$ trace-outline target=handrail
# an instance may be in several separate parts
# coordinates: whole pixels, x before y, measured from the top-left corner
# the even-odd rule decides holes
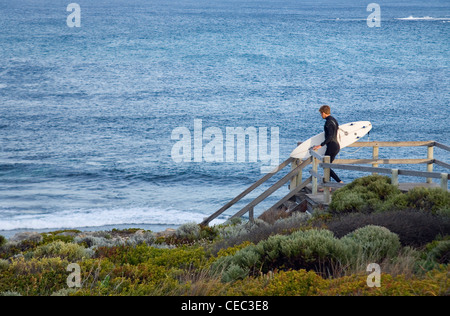
[[[436,141],[404,141],[400,142],[392,141],[368,141],[366,142],[356,142],[352,144],[347,146],[348,147],[375,147],[373,146],[382,147],[413,147],[432,146],[436,145]],[[446,147],[448,146],[446,146],[439,143],[439,145]]]
[[[441,188],[447,187],[443,178],[445,177],[443,173],[439,173],[433,172],[433,164],[449,169],[450,169],[450,164],[447,163],[434,158],[434,147],[436,147],[450,152],[450,147],[441,143],[434,141],[405,141],[401,142],[383,141],[371,141],[367,142],[355,142],[347,147],[373,147],[373,155],[372,159],[336,159],[333,164],[333,168],[344,169],[344,167],[336,167],[337,165],[360,164],[372,164],[372,169],[369,167],[364,167],[360,168],[355,165],[345,169],[348,170],[378,173],[385,173],[389,174],[398,169],[377,169],[379,164],[427,164],[427,172],[404,170],[399,170],[399,175],[426,177],[426,182],[431,184],[433,178],[441,179]],[[428,147],[427,159],[379,159],[379,147],[419,147]]]
[[[443,149],[450,152],[450,147],[446,145],[436,142],[434,142],[434,146],[439,147],[437,148]]]
[[[318,165],[324,169],[325,176],[325,170],[329,170],[330,168],[355,171],[375,173],[388,174],[392,175],[392,183],[398,186],[398,176],[423,177],[427,179],[427,183],[432,183],[431,179],[440,179],[441,183],[440,187],[444,190],[447,190],[450,177],[449,173],[443,173],[433,172],[433,163],[446,168],[450,169],[450,164],[434,159],[433,154],[433,147],[435,146],[445,150],[450,151],[450,147],[433,141],[426,142],[367,142],[353,143],[350,147],[374,147],[374,159],[347,159],[337,160],[333,163],[325,162],[326,156],[322,156],[311,149],[310,152],[313,157],[322,162]],[[375,147],[405,147],[408,146],[428,146],[428,159],[378,159],[378,150],[375,151]],[[377,164],[415,164],[424,163],[428,165],[428,171],[417,171],[389,168],[380,168]],[[310,171],[313,178],[313,183],[317,183],[319,176],[317,169]],[[349,165],[347,164],[372,164],[373,167]],[[323,187],[332,186],[327,184],[329,178],[323,180]],[[313,194],[317,194],[317,185],[313,186]],[[329,203],[330,196],[327,193],[324,200]],[[328,193],[328,189],[323,192]]]
[[[298,186],[294,189],[292,190],[284,197],[270,208],[270,210],[274,210],[278,208],[298,193],[309,184],[312,182],[312,176],[311,176],[308,178]]]
[[[236,217],[240,217],[246,213],[252,208],[253,208],[284,185],[294,177],[298,172],[298,171],[302,169],[311,163],[311,158],[308,158],[290,172],[276,183],[269,188],[248,204],[232,217],[232,218]]]
[[[217,211],[207,218],[202,221],[201,225],[207,225],[213,220],[235,204],[262,184],[268,180],[292,162],[295,159],[290,157],[282,163],[275,169],[270,173],[267,174],[249,187],[244,191]]]
[[[392,174],[392,170],[398,170],[398,175],[399,175],[430,178],[441,179],[443,174],[447,175],[447,178],[450,179],[450,175],[447,173],[430,172],[409,170],[395,169],[375,167],[357,166],[329,163],[320,163],[320,166],[324,168],[329,168],[347,170],[365,172],[375,173]]]

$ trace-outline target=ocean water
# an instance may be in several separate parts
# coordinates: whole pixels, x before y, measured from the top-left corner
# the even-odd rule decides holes
[[[76,1],[81,9],[81,27],[67,26],[69,1],[32,0],[0,1],[0,234],[7,236],[21,230],[92,229],[138,227],[157,230],[190,222],[200,222],[261,177],[262,160],[251,161],[249,154],[245,160],[195,161],[194,122],[202,120],[201,134],[209,128],[226,136],[227,128],[256,128],[260,137],[264,128],[279,130],[268,134],[269,141],[278,139],[278,164],[287,158],[297,143],[323,131],[323,122],[317,111],[321,104],[329,104],[340,123],[364,120],[371,121],[374,127],[367,139],[392,141],[433,140],[449,145],[450,3],[446,0],[377,1],[381,9],[381,27],[367,27],[367,1],[199,0]],[[173,150],[177,140],[172,135],[177,128],[191,132],[191,161],[174,162]],[[406,148],[399,150],[381,148],[380,157],[426,158],[426,148]],[[224,221],[279,178],[275,178],[215,221]],[[289,191],[283,188],[255,210],[257,215]],[[340,157],[371,157],[371,151],[343,149]],[[450,163],[449,152],[436,149],[435,157]],[[341,177],[347,182],[362,174],[340,172]],[[402,167],[426,171],[423,165]],[[200,139],[200,149],[210,141]]]

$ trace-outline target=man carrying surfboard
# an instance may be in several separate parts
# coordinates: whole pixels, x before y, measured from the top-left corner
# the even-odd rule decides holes
[[[338,122],[331,114],[331,110],[328,105],[324,105],[318,110],[321,114],[322,118],[326,120],[324,127],[325,135],[325,140],[319,145],[313,147],[313,150],[317,150],[324,146],[328,146],[325,153],[326,156],[330,156],[330,160],[332,163],[340,150],[340,146],[337,137],[339,126]],[[330,169],[330,175],[335,181],[339,183],[343,183],[334,171]]]

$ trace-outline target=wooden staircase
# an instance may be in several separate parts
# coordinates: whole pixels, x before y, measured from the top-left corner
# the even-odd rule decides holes
[[[254,221],[254,208],[272,194],[289,183],[289,193],[268,209],[268,211],[283,210],[287,212],[306,211],[313,212],[316,207],[327,208],[331,200],[332,192],[346,184],[330,183],[330,168],[343,170],[347,170],[377,174],[387,174],[391,176],[393,184],[399,186],[400,190],[407,191],[416,186],[433,187],[440,187],[448,191],[448,181],[450,177],[448,173],[433,172],[433,164],[450,170],[450,164],[434,158],[434,147],[450,152],[450,147],[434,141],[409,141],[407,142],[357,142],[348,147],[373,147],[372,159],[336,159],[332,165],[329,156],[321,156],[317,152],[310,150],[311,157],[301,161],[291,157],[287,159],[271,172],[264,176],[210,216],[204,219],[201,225],[207,225],[275,175],[279,173],[287,167],[291,166],[290,171],[274,184],[229,218],[241,217],[248,213],[250,221]],[[427,147],[427,159],[379,159],[379,147],[420,147]],[[398,169],[380,168],[378,164],[427,164],[427,171],[417,171]],[[427,179],[425,183],[398,183],[398,176],[422,177]],[[303,179],[303,170],[311,164],[310,177]],[[440,185],[434,183],[432,179],[440,179]],[[359,166],[362,164],[368,164],[373,166]],[[319,167],[323,170],[322,174],[319,173]]]

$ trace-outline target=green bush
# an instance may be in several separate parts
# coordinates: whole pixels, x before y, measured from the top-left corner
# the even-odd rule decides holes
[[[69,262],[60,258],[47,258],[39,259],[33,258],[29,260],[24,260],[24,258],[20,258],[12,261],[7,268],[0,271],[0,293],[5,292],[13,292],[22,295],[50,295],[55,292],[67,287],[67,282],[66,284],[68,273],[65,271]]]
[[[350,245],[355,252],[354,257],[365,262],[380,262],[384,259],[390,257],[394,257],[401,247],[400,241],[398,235],[390,232],[387,228],[373,225],[369,225],[358,229],[342,238],[341,241]]]
[[[386,176],[373,175],[356,179],[353,182],[338,190],[334,194],[330,206],[330,211],[339,213],[352,212],[370,212],[379,210],[382,206],[384,202],[390,199],[394,196],[401,194],[401,191],[395,186],[391,184],[391,179]]]
[[[337,264],[344,263],[350,255],[348,246],[335,237],[331,231],[327,230],[319,230],[313,229],[305,231],[299,231],[292,234],[281,243],[281,260],[286,260],[285,266],[288,268],[303,268],[320,272],[331,268]]]
[[[1,247],[5,244],[6,244],[7,241],[5,237],[1,235],[0,236],[0,247]]]
[[[62,259],[66,259],[71,262],[74,262],[82,260],[86,258],[90,258],[92,255],[91,251],[87,249],[80,245],[71,243],[66,243],[60,240],[58,240],[48,244],[42,245],[37,247],[32,253],[34,258],[53,258],[58,257]]]
[[[390,197],[386,202],[382,210],[393,210],[416,209],[429,212],[436,214],[441,213],[445,214],[445,210],[450,207],[450,192],[443,190],[440,188],[432,188],[416,187],[406,193]]]
[[[335,213],[364,212],[368,213],[372,212],[383,211],[415,209],[430,212],[434,214],[446,214],[450,208],[450,192],[437,188],[428,188],[418,187],[411,190],[406,193],[402,193],[397,187],[391,184],[391,179],[386,176],[373,175],[357,179],[352,182],[334,193],[330,205],[330,212]]]
[[[450,240],[444,240],[440,241],[436,241],[430,244],[429,250],[428,253],[428,260],[432,260],[437,263],[440,264],[449,264],[450,262]]]
[[[381,262],[384,258],[394,257],[401,247],[398,236],[383,227],[369,225],[353,232],[340,239],[336,238],[331,231],[323,229],[314,229],[303,231],[297,231],[289,235],[278,235],[272,236],[256,245],[251,245],[238,251],[233,255],[221,257],[213,263],[212,270],[217,273],[222,273],[222,281],[227,282],[243,278],[249,275],[256,275],[274,270],[304,269],[311,270],[327,275],[333,272],[333,270],[348,266],[354,267],[359,264],[369,262]]]

